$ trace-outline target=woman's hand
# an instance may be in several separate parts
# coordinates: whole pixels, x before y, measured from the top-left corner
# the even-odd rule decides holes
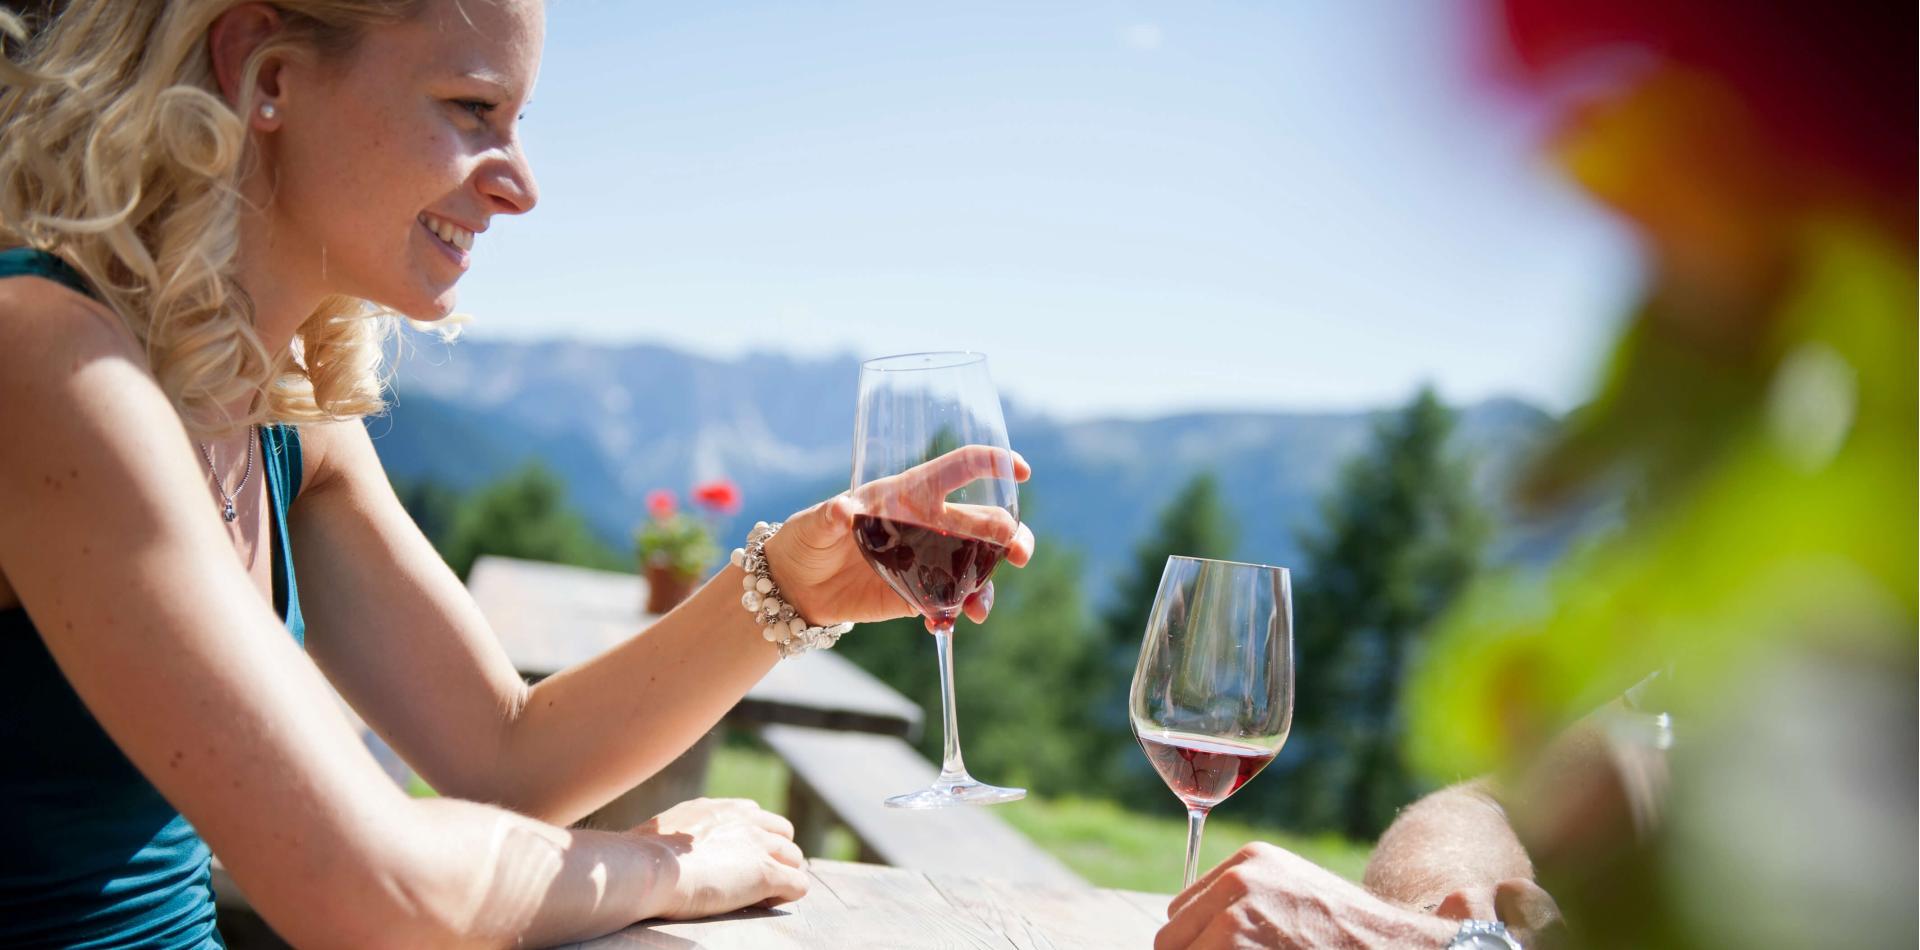
[[[629,832],[656,854],[662,877],[649,918],[696,919],[754,905],[768,906],[800,899],[808,890],[803,854],[793,841],[792,823],[746,799],[701,799],[678,804]]]
[[[783,595],[809,623],[869,622],[909,616],[916,612],[869,567],[853,539],[852,517],[863,508],[850,494],[842,494],[794,515],[766,545],[770,570]],[[1026,481],[1031,469],[1018,453],[970,444],[902,473],[861,487],[861,494],[894,499],[941,498],[976,479],[1003,476],[1009,454],[1015,481]],[[940,511],[915,513],[915,520],[932,525],[962,527],[965,533],[1006,544],[1006,561],[1016,567],[1024,566],[1033,554],[1034,536],[1029,529],[998,508],[940,503]],[[991,581],[964,603],[963,612],[976,623],[985,621],[993,602]]]

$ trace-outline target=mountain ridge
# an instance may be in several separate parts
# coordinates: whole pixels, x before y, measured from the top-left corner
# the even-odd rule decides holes
[[[469,490],[537,457],[559,474],[595,531],[621,545],[643,512],[646,491],[662,487],[682,493],[694,482],[725,476],[739,483],[747,503],[744,519],[780,517],[847,487],[859,361],[850,356],[802,358],[762,352],[727,360],[649,343],[603,344],[563,340],[495,342],[468,339],[449,345],[435,341],[404,347],[396,361],[398,385],[388,413],[367,422],[383,461],[395,479],[430,479]],[[1023,489],[1024,512],[1045,544],[1067,544],[1084,552],[1088,579],[1105,585],[1169,498],[1198,471],[1213,471],[1242,530],[1236,557],[1294,566],[1300,561],[1294,534],[1317,519],[1316,504],[1346,459],[1364,448],[1374,421],[1390,410],[1189,410],[1147,419],[1120,418],[1060,421],[1011,401],[1006,406],[1012,442],[1034,466],[1034,480]],[[1458,408],[1454,449],[1478,461],[1476,484],[1496,507],[1515,468],[1552,428],[1553,416],[1515,397],[1498,397]]]

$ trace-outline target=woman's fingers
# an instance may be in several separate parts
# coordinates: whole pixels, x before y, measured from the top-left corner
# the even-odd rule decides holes
[[[755,811],[750,818],[756,825],[773,834],[790,841],[794,838],[794,828],[791,822],[785,817],[756,807]]]
[[[962,607],[963,613],[975,624],[984,623],[990,613],[995,595],[992,582],[990,581],[985,585],[967,598]]]
[[[948,504],[940,512],[935,523],[929,526],[945,532],[988,541],[1010,549],[1018,540],[1021,525],[1009,510],[992,505]]]
[[[805,864],[804,852],[791,840],[777,835],[768,834],[765,843],[769,854],[782,865],[795,868],[803,868]]]
[[[962,446],[917,466],[906,473],[915,482],[923,484],[939,498],[978,479],[1011,476],[1018,478],[1017,469],[1026,464],[1015,452],[991,446],[974,444]]]
[[[1026,524],[1020,523],[1011,542],[1007,547],[1006,561],[1016,567],[1024,567],[1030,560],[1033,554],[1036,542],[1034,533]]]
[[[783,864],[773,864],[770,869],[768,884],[770,895],[766,900],[761,902],[763,906],[770,906],[799,900],[807,894],[810,882],[809,876],[804,869]]]

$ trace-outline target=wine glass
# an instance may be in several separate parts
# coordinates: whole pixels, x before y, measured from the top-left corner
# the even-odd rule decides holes
[[[940,775],[930,788],[886,799],[888,807],[916,809],[1006,802],[1023,798],[1026,790],[979,783],[967,773],[960,750],[954,699],[952,648],[954,626],[965,600],[986,584],[1018,527],[1017,491],[1004,417],[983,354],[950,352],[910,354],[870,360],[862,364],[852,472],[855,540],[869,564],[906,601],[919,610],[936,641],[941,689],[944,749]]]
[[[1289,571],[1285,568],[1176,556],[1168,558],[1155,598],[1130,691],[1129,710],[1133,731],[1155,769],[1188,808],[1189,823],[1184,886],[1195,881],[1203,826],[1208,813],[1265,767],[1282,748],[1290,729],[1294,691]]]

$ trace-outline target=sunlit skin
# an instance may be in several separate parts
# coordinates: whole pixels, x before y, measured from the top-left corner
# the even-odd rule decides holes
[[[621,834],[564,828],[665,765],[712,726],[779,658],[738,600],[742,573],[730,567],[642,635],[529,688],[515,671],[470,597],[401,507],[358,420],[301,426],[304,474],[287,518],[308,638],[296,647],[272,609],[265,494],[257,460],[233,524],[221,520],[210,481],[239,482],[248,434],[213,443],[213,475],[128,334],[98,305],[47,280],[0,280],[0,322],[0,405],[0,444],[35,446],[0,461],[0,607],[27,604],[62,672],[115,743],[200,832],[274,928],[297,944],[436,945],[566,942],[652,916],[691,917],[801,897],[807,885],[789,822],[748,802],[695,800]],[[537,190],[516,130],[538,71],[543,9],[525,0],[433,0],[415,21],[370,29],[350,56],[331,62],[304,51],[267,56],[251,87],[242,88],[245,61],[282,27],[273,6],[245,3],[220,15],[207,39],[222,96],[245,112],[252,149],[236,274],[268,351],[285,352],[304,318],[329,294],[355,295],[422,319],[452,311],[457,281],[475,260],[422,225],[421,215],[477,232],[534,207]],[[899,618],[910,611],[866,565],[850,535],[853,501],[842,495],[793,516],[767,547],[769,566],[789,601],[814,622]],[[335,689],[444,797],[410,800],[382,774],[335,708]],[[998,473],[1027,478],[1025,461],[971,447],[897,478],[943,486]],[[1030,559],[1034,538],[1023,525],[1002,526],[1015,567]],[[979,621],[991,606],[990,588],[965,607]]]

